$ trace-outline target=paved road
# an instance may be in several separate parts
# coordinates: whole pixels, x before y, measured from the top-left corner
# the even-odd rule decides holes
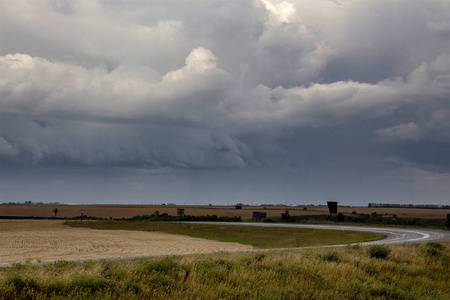
[[[347,231],[359,231],[379,233],[388,236],[384,239],[370,242],[356,243],[359,245],[388,244],[395,244],[417,242],[425,242],[446,240],[450,242],[450,231],[426,229],[419,229],[384,227],[354,226],[328,225],[291,224],[287,223],[265,223],[223,222],[219,225],[251,226],[268,227],[306,228],[317,229],[344,230]],[[218,225],[218,223],[212,222],[201,222],[203,224],[213,224]],[[186,223],[200,223],[200,222],[183,222]],[[343,245],[333,245],[333,247],[338,246],[345,246]]]

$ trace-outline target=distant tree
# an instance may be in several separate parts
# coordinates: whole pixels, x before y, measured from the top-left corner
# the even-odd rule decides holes
[[[53,211],[55,215],[55,220],[57,218],[58,208],[55,208]]]

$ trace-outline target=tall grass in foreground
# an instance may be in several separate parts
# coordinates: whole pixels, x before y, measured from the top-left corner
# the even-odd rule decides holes
[[[18,265],[0,270],[0,299],[36,299],[49,298],[60,299],[68,297],[74,299],[255,299],[300,299],[305,298],[328,299],[450,299],[450,293],[450,241],[439,243],[415,244],[385,246],[390,249],[389,255],[382,259],[370,256],[370,247],[354,246],[339,248],[308,249],[292,251],[277,251],[250,253],[220,253],[209,255],[172,256],[111,261],[63,262],[40,266],[26,265]]]

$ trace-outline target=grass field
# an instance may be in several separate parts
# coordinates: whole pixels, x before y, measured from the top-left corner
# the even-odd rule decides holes
[[[368,247],[357,246],[338,248],[309,249],[290,251],[275,251],[255,253],[220,253],[208,255],[172,256],[111,261],[61,262],[41,266],[17,264],[11,268],[0,269],[0,299],[213,299],[450,299],[450,294],[450,242],[437,243],[393,245],[385,248],[386,259],[370,257],[374,246]]]
[[[140,231],[153,231],[185,235],[198,238],[251,245],[257,248],[276,248],[299,247],[346,244],[357,243],[382,239],[384,236],[380,234],[364,232],[327,230],[292,228],[254,227],[246,226],[225,226],[218,223],[217,225],[195,224],[184,224],[180,225],[175,223],[157,222],[121,221],[88,221],[83,223],[77,222],[67,222],[68,225],[74,227],[85,227],[93,229],[129,230]]]
[[[266,212],[268,218],[281,217],[281,214],[288,210],[291,216],[324,215],[329,215],[327,206],[317,207],[309,207],[305,210],[301,207],[271,207],[251,206],[245,206],[241,209],[235,209],[234,206],[199,206],[193,205],[189,206],[147,205],[0,205],[0,216],[19,216],[54,217],[53,209],[58,207],[58,217],[75,217],[83,214],[86,216],[95,216],[105,218],[129,218],[139,215],[149,215],[153,214],[158,210],[160,214],[167,213],[170,215],[176,215],[178,208],[185,208],[185,215],[212,215],[233,217],[234,216],[240,216],[244,220],[251,219],[253,211]],[[428,209],[402,208],[395,208],[339,207],[337,212],[341,212],[345,215],[351,215],[354,210],[358,214],[370,214],[374,212],[391,218],[394,213],[399,218],[445,219],[450,210]]]

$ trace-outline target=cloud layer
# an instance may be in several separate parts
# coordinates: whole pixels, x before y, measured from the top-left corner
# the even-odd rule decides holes
[[[217,202],[227,196],[223,189],[238,189],[231,178],[240,176],[254,189],[251,173],[262,172],[266,185],[298,192],[298,182],[287,187],[280,183],[292,176],[310,176],[308,197],[322,184],[328,185],[336,170],[344,175],[348,191],[362,179],[374,182],[388,174],[410,174],[407,181],[411,190],[420,174],[440,184],[415,187],[425,192],[435,190],[436,202],[443,202],[448,188],[441,184],[450,172],[450,63],[448,19],[450,5],[445,1],[277,1],[270,0],[205,2],[79,1],[42,1],[0,3],[0,158],[4,165],[2,177],[5,182],[11,179],[10,168],[47,168],[58,166],[58,170],[77,168],[90,175],[90,168],[101,168],[104,178],[118,168],[127,168],[131,182],[150,180],[141,176],[143,170],[168,170],[174,177],[165,184],[183,179],[185,189],[201,186],[210,171],[229,183],[229,188],[216,188]],[[406,177],[398,176],[398,180],[383,179],[375,185],[390,185],[392,197],[407,201],[407,194],[393,192]],[[329,197],[342,197],[352,202],[342,188],[328,191]],[[18,191],[10,191],[4,197],[19,197]],[[236,197],[257,197],[249,191]]]

